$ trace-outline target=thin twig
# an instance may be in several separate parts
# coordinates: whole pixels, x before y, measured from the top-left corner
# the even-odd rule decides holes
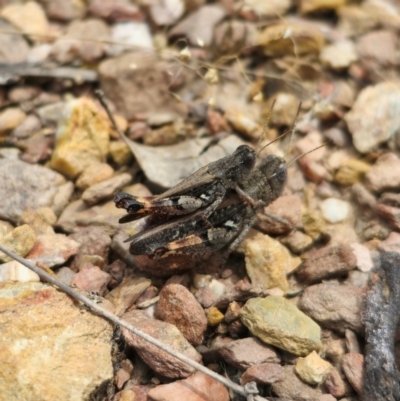
[[[117,124],[115,119],[108,105],[105,100],[105,96],[103,91],[100,89],[98,89],[94,91],[99,101],[106,112],[114,128],[120,137],[126,144],[130,149],[131,147],[128,138],[127,138]]]
[[[69,286],[47,273],[30,262],[11,251],[2,245],[0,245],[0,250],[12,258],[25,266],[39,275],[39,277],[47,282],[60,288],[63,292],[80,301],[93,311],[112,322],[125,328],[141,338],[156,346],[162,350],[182,361],[192,367],[213,378],[237,393],[247,397],[249,394],[245,388],[220,375],[189,358],[185,355],[175,350],[156,339],[138,329],[116,315],[110,312],[83,295],[77,292]],[[254,398],[255,401],[267,401],[265,398],[255,395]]]

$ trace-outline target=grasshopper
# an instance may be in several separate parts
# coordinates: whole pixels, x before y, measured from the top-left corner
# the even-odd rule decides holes
[[[154,225],[133,236],[127,240],[130,244],[130,253],[134,255],[147,255],[149,259],[158,259],[174,255],[184,254],[194,256],[214,252],[221,249],[225,249],[227,254],[234,250],[244,238],[254,222],[257,213],[265,206],[269,204],[281,195],[285,185],[287,176],[287,165],[284,159],[274,155],[268,155],[254,168],[245,181],[238,184],[239,188],[251,199],[251,203],[244,201],[237,191],[233,189],[229,190],[227,195],[208,219],[209,225],[204,219],[202,210],[193,213],[164,223]]]

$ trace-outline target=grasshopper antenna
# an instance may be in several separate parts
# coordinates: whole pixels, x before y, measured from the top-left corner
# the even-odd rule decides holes
[[[271,141],[267,144],[261,148],[257,154],[257,156],[260,154],[262,150],[263,150],[270,145],[275,142],[281,139],[293,131],[291,130],[289,130],[285,132],[279,136],[275,139]]]
[[[111,113],[110,109],[107,104],[105,100],[104,92],[102,90],[98,89],[95,92],[96,95],[99,101],[106,112],[114,128],[121,137],[122,138],[123,137],[123,133],[122,132],[119,128],[112,113]]]
[[[276,102],[276,99],[273,99],[273,100],[269,113],[267,117],[267,119],[263,127],[263,129],[257,144],[255,149],[257,149],[259,146],[263,138],[268,126],[269,121],[273,111],[274,106]],[[257,153],[258,155],[259,153],[259,152]],[[272,143],[271,141],[270,143]]]
[[[329,144],[332,144],[333,142],[334,141],[330,140],[315,148],[309,151],[305,152],[294,158],[287,164],[287,168],[288,167],[296,161],[301,158],[308,154],[309,154]]]
[[[289,130],[285,132],[272,141],[267,144],[258,151],[257,156],[261,153],[262,149],[263,150],[271,144],[281,139],[290,133],[291,133],[291,135],[289,145],[289,150],[290,150],[292,142],[293,135],[295,131],[302,103],[300,101],[298,108],[295,119],[292,129]],[[265,130],[268,123],[273,108],[276,101],[276,99],[274,99],[269,116],[268,117],[267,122],[265,125]],[[261,140],[263,135],[262,135],[257,145],[257,148]],[[264,129],[263,132],[264,134]]]
[[[102,106],[106,112],[107,115],[111,122],[113,127],[123,141],[130,147],[130,146],[126,137],[118,126],[114,117],[110,109],[105,100],[104,92],[100,89],[96,89],[98,90],[95,90],[95,94],[99,101]]]
[[[297,111],[291,132],[292,132],[292,136],[291,134],[290,139],[287,152],[286,151],[286,155],[289,154],[290,154],[292,146],[293,138],[294,134],[296,130],[296,127],[299,117],[302,104],[302,102],[299,102],[298,108]]]

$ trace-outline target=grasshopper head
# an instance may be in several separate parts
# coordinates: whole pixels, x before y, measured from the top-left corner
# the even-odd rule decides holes
[[[136,199],[131,195],[127,193],[122,192],[118,192],[114,197],[115,206],[118,208],[122,208],[126,210],[128,213],[135,213],[142,209],[143,209],[143,204]]]
[[[258,168],[263,174],[266,178],[272,190],[272,197],[271,201],[275,200],[282,194],[284,187],[286,183],[287,175],[287,164],[285,160],[277,156],[273,155],[268,155],[262,160],[258,166]]]

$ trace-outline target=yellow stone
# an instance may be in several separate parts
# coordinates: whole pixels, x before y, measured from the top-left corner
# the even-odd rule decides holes
[[[76,186],[81,189],[86,189],[93,185],[108,179],[112,177],[114,173],[113,168],[109,164],[100,162],[96,162],[86,168],[79,177],[76,182]]]
[[[237,110],[231,109],[232,110],[227,110],[224,116],[228,122],[232,125],[234,129],[245,135],[249,138],[254,139],[258,139],[262,132],[262,127],[258,123],[248,116],[242,112]]]
[[[36,235],[34,231],[29,225],[25,224],[15,228],[11,232],[4,236],[1,240],[2,245],[18,255],[24,257],[30,252],[33,247],[36,240]],[[14,260],[2,252],[0,252],[0,261],[6,262]]]
[[[298,376],[305,382],[311,385],[315,385],[319,384],[324,381],[324,380],[332,368],[331,364],[323,359],[314,351],[310,353],[310,354],[303,358],[299,358],[295,366],[295,370]]]
[[[128,146],[122,141],[112,141],[110,144],[110,154],[114,162],[118,164],[120,166],[127,165],[132,161],[133,155],[132,157],[132,152]]]
[[[221,312],[220,312],[218,308],[214,307],[211,307],[205,310],[205,311],[207,319],[208,325],[213,326],[215,326],[222,322],[224,319],[224,314]]]
[[[36,282],[18,283],[0,283],[0,325],[1,329],[0,344],[0,358],[2,362],[0,378],[1,400],[39,400],[43,401],[64,400],[88,400],[98,387],[113,380],[113,369],[111,355],[111,348],[113,332],[113,325],[105,319],[100,317],[77,304],[72,298],[53,286]]]
[[[318,238],[320,235],[326,231],[326,224],[323,218],[315,213],[310,211],[308,211],[302,215],[302,221],[304,229],[307,235],[314,239]]]
[[[346,4],[346,0],[302,0],[300,3],[300,12],[303,14],[312,13],[312,12],[328,10],[335,10],[345,5]]]
[[[339,169],[335,175],[335,181],[342,185],[351,185],[361,181],[366,173],[370,170],[371,166],[367,163],[360,160],[354,159],[348,159]]]
[[[20,109],[16,107],[9,107],[0,113],[0,134],[4,134],[10,131],[15,128],[25,120],[26,114]]]
[[[43,40],[43,36],[49,33],[49,24],[43,7],[35,1],[29,1],[24,4],[10,4],[4,7],[1,12],[1,16],[6,19],[23,32],[35,34],[28,37],[35,42],[39,42]]]
[[[289,251],[278,241],[266,235],[258,234],[255,237],[245,242],[245,254],[246,270],[252,283],[261,285],[267,289],[277,287],[286,293],[289,289],[289,284],[287,280],[287,274],[293,271],[301,262],[300,257],[292,257]]]
[[[21,222],[28,224],[35,231],[36,235],[47,234],[54,234],[54,231],[52,227],[48,222],[45,216],[48,214],[50,219],[51,219],[50,211],[55,216],[53,211],[49,208],[42,208],[50,210],[48,211],[44,211],[44,213],[40,213],[36,210],[29,209],[24,212],[21,217]]]
[[[277,24],[268,26],[261,32],[256,40],[257,45],[262,47],[265,55],[274,57],[278,56],[293,55],[299,56],[300,55],[319,53],[323,47],[324,43],[324,39],[321,30],[310,24],[299,24],[282,22]]]
[[[321,340],[321,330],[317,323],[298,309],[297,307],[283,297],[279,296],[269,296],[265,298],[253,298],[247,301],[240,312],[240,318],[242,322],[250,331],[255,336],[264,342],[290,352],[299,356],[303,356],[307,355],[314,350],[318,350],[322,347]]]
[[[50,167],[70,178],[74,178],[81,173],[92,164],[105,161],[109,150],[109,134],[110,126],[106,116],[98,111],[94,104],[91,100],[85,98],[70,100],[65,107],[65,119],[60,122],[57,132],[56,146],[50,162]]]

